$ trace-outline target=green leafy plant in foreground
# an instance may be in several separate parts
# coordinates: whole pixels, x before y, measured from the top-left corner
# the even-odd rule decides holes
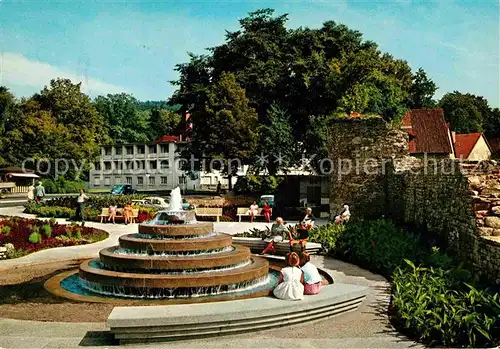
[[[41,243],[42,239],[41,234],[40,234],[37,232],[32,232],[29,236],[28,241],[33,244]]]
[[[480,347],[487,347],[497,345],[500,337],[500,306],[498,294],[491,293],[485,290],[479,290],[469,284],[462,282],[463,272],[460,267],[454,267],[446,270],[441,268],[418,266],[406,259],[406,266],[398,267],[393,274],[393,305],[402,327],[422,341],[435,345]]]

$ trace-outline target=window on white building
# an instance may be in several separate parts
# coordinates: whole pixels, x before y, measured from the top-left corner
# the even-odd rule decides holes
[[[154,170],[158,169],[157,168],[157,162],[155,159],[154,161],[150,161],[149,164],[149,169]]]
[[[156,145],[150,145],[149,148],[149,153],[151,154],[155,154],[157,153],[157,149]]]
[[[105,154],[106,155],[112,155],[112,148],[110,147],[106,147],[104,148]]]
[[[132,177],[126,177],[126,184],[132,184]]]
[[[137,146],[137,153],[140,154],[145,154],[145,146]]]
[[[143,185],[144,183],[144,178],[140,176],[138,177],[137,178],[137,185]]]
[[[129,155],[133,155],[134,153],[134,151],[133,146],[127,146],[126,149],[126,154]]]
[[[122,155],[122,148],[123,147],[119,146],[115,148],[115,154],[118,155]]]
[[[165,153],[164,154],[169,152],[169,144],[162,144],[161,143],[160,148],[161,153]]]
[[[111,183],[111,178],[109,177],[105,177],[104,180],[104,184],[105,186],[109,186]]]
[[[111,170],[112,168],[112,163],[110,162],[106,162],[104,163],[105,167],[105,170]]]
[[[149,185],[155,185],[155,177],[149,177]]]
[[[169,161],[167,160],[161,160],[160,163],[160,168],[161,170],[165,170],[169,169],[170,165],[169,167]]]
[[[94,184],[95,186],[99,186],[100,184],[100,177],[94,177]]]
[[[168,183],[168,177],[161,177],[161,184],[163,185],[167,185]]]

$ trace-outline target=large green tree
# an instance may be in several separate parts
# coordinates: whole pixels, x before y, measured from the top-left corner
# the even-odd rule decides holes
[[[107,143],[121,143],[144,142],[149,141],[149,111],[144,109],[139,111],[138,102],[132,95],[124,93],[119,94],[109,94],[106,96],[99,96],[94,100],[94,104],[100,114],[104,117],[106,129],[106,133],[109,137]]]
[[[420,84],[421,71],[416,72],[417,80],[406,62],[380,52],[375,43],[363,40],[361,33],[332,21],[325,22],[320,29],[300,28],[290,30],[286,28],[287,15],[275,16],[273,10],[265,9],[251,13],[240,21],[240,30],[227,33],[225,43],[210,49],[206,55],[190,55],[190,61],[175,67],[181,77],[173,83],[178,87],[169,103],[180,104],[188,111],[206,103],[207,89],[218,81],[223,72],[233,73],[240,87],[245,89],[250,105],[256,109],[261,124],[266,125],[270,122],[268,111],[272,104],[276,104],[288,111],[290,124],[296,144],[301,143],[307,151],[315,153],[325,146],[312,140],[310,129],[315,127],[311,122],[318,122],[335,113],[354,111],[379,114],[388,121],[400,119],[408,108],[413,95],[426,99],[428,90],[417,93],[418,88],[411,86]]]
[[[293,162],[296,157],[297,147],[294,140],[292,128],[289,121],[289,113],[278,105],[272,105],[268,110],[267,120],[269,121],[261,128],[261,135],[259,145],[259,151],[258,155],[262,157],[257,163],[256,169],[266,169],[270,175],[275,176],[279,170],[286,170],[289,166],[293,165]]]
[[[413,83],[410,89],[409,101],[411,109],[430,108],[434,108],[437,104],[433,98],[435,93],[438,89],[436,85],[427,75],[425,71],[420,67],[417,72],[413,76]]]
[[[22,147],[21,138],[21,129],[22,117],[18,102],[10,91],[5,86],[0,86],[0,164],[14,164],[18,162],[20,157],[20,152]]]
[[[256,110],[249,106],[249,101],[245,94],[245,90],[239,86],[234,75],[230,73],[223,73],[215,84],[208,87],[203,98],[206,102],[202,104],[196,104],[192,110],[191,117],[195,126],[193,130],[191,141],[186,153],[209,164],[214,159],[221,160],[224,172],[231,178],[238,170],[239,165],[249,164],[253,158],[257,148],[259,131],[258,118]],[[194,165],[202,165],[200,161]]]
[[[167,135],[174,135],[177,133],[179,126],[181,122],[181,116],[177,113],[168,109],[162,109],[154,108],[150,110],[148,136],[150,141],[154,141],[162,136]]]
[[[439,102],[439,106],[443,109],[446,121],[451,122],[451,128],[458,133],[481,132],[484,130],[484,126],[485,120],[488,120],[490,116],[491,110],[486,99],[485,98],[468,93],[464,94],[457,91],[452,92],[454,93],[448,93],[443,96]]]

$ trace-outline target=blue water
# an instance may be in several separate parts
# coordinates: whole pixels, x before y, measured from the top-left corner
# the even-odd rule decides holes
[[[60,284],[63,289],[74,294],[86,296],[96,296],[104,298],[119,298],[128,299],[132,298],[143,299],[155,299],[184,298],[189,298],[188,296],[172,297],[167,296],[163,297],[155,296],[151,296],[131,295],[127,294],[117,295],[115,294],[111,295],[99,292],[94,292],[84,287],[82,281],[77,273],[76,273],[62,280]],[[200,298],[208,298],[222,296],[236,297],[250,295],[254,293],[273,289],[279,283],[279,272],[272,270],[271,269],[265,282],[261,282],[257,285],[244,288],[239,290],[237,289],[218,294],[204,295],[200,294],[193,297]],[[166,290],[161,294],[168,294],[168,290]]]

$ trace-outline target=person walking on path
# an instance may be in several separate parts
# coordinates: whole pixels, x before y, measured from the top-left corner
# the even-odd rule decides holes
[[[88,199],[88,198],[87,194],[86,196],[83,189],[80,189],[79,195],[77,198],[77,209],[76,216],[78,220],[81,220],[82,224],[83,227],[85,223],[84,211],[85,209],[85,203]]]
[[[41,202],[43,198],[46,194],[45,193],[45,189],[41,182],[40,181],[35,189],[35,193],[36,201],[37,204]]]

